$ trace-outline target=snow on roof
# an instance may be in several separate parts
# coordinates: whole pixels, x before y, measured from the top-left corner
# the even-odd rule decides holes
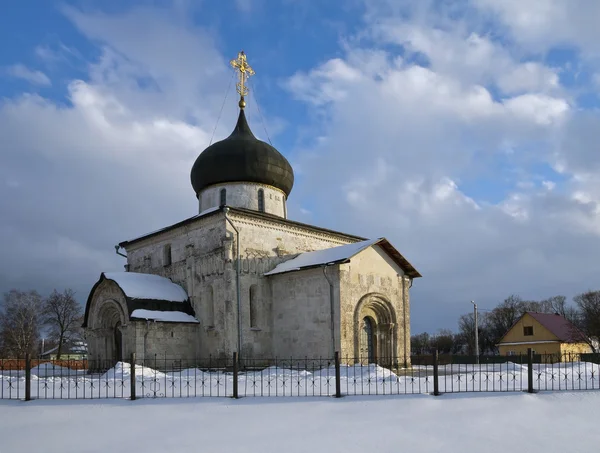
[[[184,302],[188,300],[188,295],[184,289],[167,278],[158,275],[129,272],[111,272],[103,274],[105,278],[112,280],[120,287],[127,297],[134,299],[142,299],[163,300],[173,302]]]
[[[272,270],[263,275],[274,275],[316,266],[342,262],[350,258],[365,249],[383,240],[378,238],[321,250],[310,252],[302,253],[294,258],[279,264]]]
[[[175,311],[160,311],[141,309],[135,309],[131,314],[131,318],[145,319],[164,322],[196,323],[200,322],[193,316],[186,313]]]

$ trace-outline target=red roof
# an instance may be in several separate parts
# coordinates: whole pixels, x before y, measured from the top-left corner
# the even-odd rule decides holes
[[[580,342],[585,341],[585,335],[580,330],[564,317],[558,314],[553,314],[533,312],[526,312],[557,337],[561,341],[570,343],[575,342]]]

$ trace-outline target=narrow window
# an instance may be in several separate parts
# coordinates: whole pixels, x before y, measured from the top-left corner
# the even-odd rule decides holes
[[[220,206],[222,206],[226,205],[226,197],[227,199],[226,193],[226,189],[224,188],[220,190]]]
[[[249,293],[249,301],[250,323],[250,328],[257,328],[257,310],[256,285],[251,285]]]
[[[170,244],[166,244],[163,248],[163,266],[167,266],[171,265],[172,261],[172,255],[171,246]]]
[[[207,287],[206,300],[206,327],[214,327],[214,303],[213,290],[212,286]]]
[[[524,336],[532,336],[533,334],[533,326],[524,326]]]
[[[263,189],[259,189],[258,192],[258,210],[261,212],[265,212],[264,194],[264,190]]]

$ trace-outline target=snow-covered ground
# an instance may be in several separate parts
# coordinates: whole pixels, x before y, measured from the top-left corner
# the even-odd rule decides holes
[[[271,453],[341,452],[346,453],[382,452],[505,453],[509,452],[588,453],[599,450],[600,391],[532,394],[514,393],[444,395],[437,397],[423,395],[331,398],[296,398],[188,399],[76,401],[0,401],[0,452],[79,453],[250,452]]]

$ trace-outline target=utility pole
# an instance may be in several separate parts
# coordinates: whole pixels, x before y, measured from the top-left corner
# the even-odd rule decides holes
[[[470,302],[474,305],[474,314],[475,336],[475,346],[476,364],[479,364],[479,351],[478,330],[478,319],[477,304],[473,301]]]

